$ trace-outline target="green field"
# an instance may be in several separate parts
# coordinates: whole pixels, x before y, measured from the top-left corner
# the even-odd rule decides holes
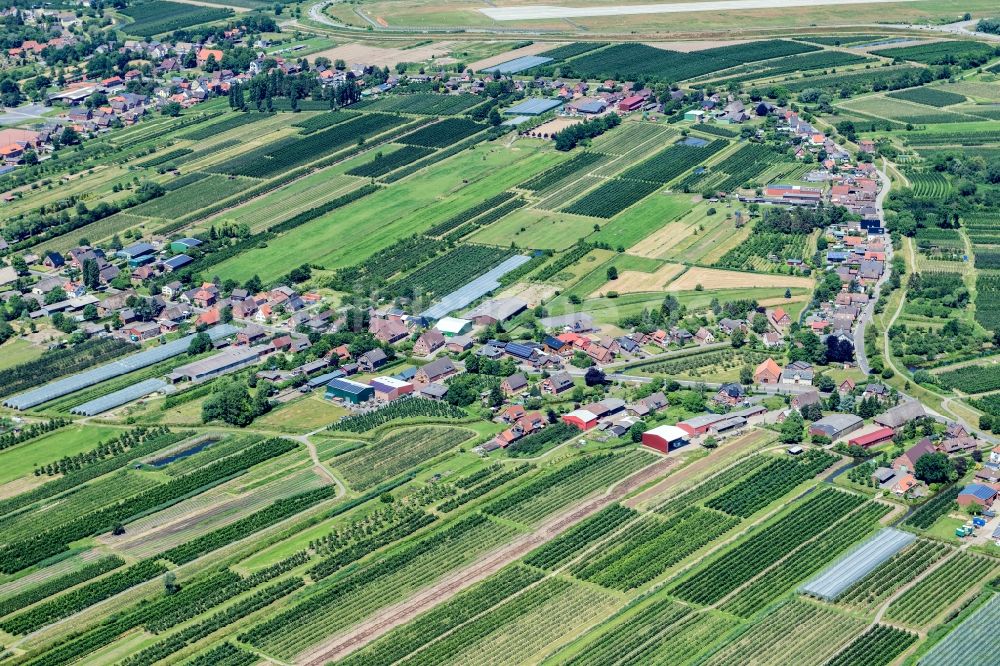
[[[119,432],[115,428],[100,426],[73,425],[52,432],[0,452],[0,485],[30,475],[35,467],[53,462],[63,457],[70,457],[94,448],[104,440]]]
[[[400,238],[428,228],[480,200],[485,199],[550,166],[562,156],[536,149],[489,147],[463,153],[441,164],[419,178],[406,179],[328,216],[321,217],[270,243],[265,250],[253,250],[218,265],[213,271],[220,276],[243,281],[256,274],[265,280],[273,279],[304,262],[316,263],[329,270],[353,264],[359,256],[367,256]],[[343,242],[347,232],[353,240],[350,244]]]

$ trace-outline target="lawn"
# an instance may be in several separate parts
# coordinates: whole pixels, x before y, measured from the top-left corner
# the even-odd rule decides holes
[[[469,239],[473,242],[504,246],[514,242],[518,247],[541,249],[565,250],[574,244],[577,240],[586,236],[593,231],[595,219],[561,212],[522,208],[498,221],[483,228]]]
[[[348,413],[347,410],[323,399],[316,394],[280,406],[261,418],[255,421],[255,426],[262,428],[273,428],[279,430],[300,433],[310,432],[317,429],[326,427]]]
[[[468,207],[492,196],[559,161],[562,157],[550,149],[510,148],[490,145],[463,152],[422,172],[419,178],[405,179],[354,203],[320,217],[270,242],[266,249],[260,248],[242,254],[212,268],[213,275],[244,281],[256,273],[266,282],[285,274],[290,268],[309,262],[331,269],[351,265],[405,236],[422,231]],[[351,242],[344,242],[349,235]]]
[[[965,520],[953,517],[949,514],[941,517],[936,520],[926,532],[927,536],[942,540],[951,543],[961,543],[961,541],[955,534],[956,529],[963,526],[969,520]]]
[[[0,369],[6,369],[32,360],[41,356],[44,351],[42,347],[34,345],[23,339],[15,338],[5,343],[0,346]]]
[[[80,426],[67,427],[47,434],[14,447],[0,452],[0,485],[30,474],[36,466],[48,464],[66,456],[72,456],[93,449],[101,442],[121,431],[114,428],[98,426]]]

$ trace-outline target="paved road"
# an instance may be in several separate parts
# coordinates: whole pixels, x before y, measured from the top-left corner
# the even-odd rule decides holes
[[[886,249],[885,271],[874,287],[873,296],[862,312],[855,330],[854,338],[855,342],[855,351],[859,368],[867,375],[871,372],[865,347],[864,335],[866,327],[874,315],[874,308],[879,296],[882,286],[889,277],[891,272],[892,247],[890,242]],[[891,181],[885,172],[885,166],[883,162],[883,169],[877,171],[882,186],[875,203],[878,217],[885,226],[884,201],[891,188]]]
[[[20,124],[33,121],[38,121],[43,119],[45,113],[52,110],[44,105],[34,104],[26,104],[19,107],[5,109],[0,115],[0,126]]]

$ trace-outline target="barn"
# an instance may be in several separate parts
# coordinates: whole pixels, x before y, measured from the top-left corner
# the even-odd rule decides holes
[[[689,436],[687,432],[675,426],[667,425],[663,425],[643,433],[642,440],[643,445],[661,452],[667,453],[687,444]]]

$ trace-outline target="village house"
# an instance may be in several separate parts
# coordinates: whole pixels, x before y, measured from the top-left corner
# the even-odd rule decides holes
[[[773,359],[769,358],[757,366],[754,372],[753,377],[755,384],[770,385],[778,384],[781,378],[781,368]]]
[[[550,395],[558,395],[568,390],[572,389],[574,385],[572,377],[567,372],[558,372],[542,380],[540,386],[541,392]]]
[[[529,388],[527,379],[523,373],[518,373],[504,379],[501,383],[500,387],[505,396],[512,397],[521,393]]]
[[[430,355],[445,345],[445,337],[438,329],[429,329],[422,334],[415,342],[413,348],[414,355],[421,356],[428,356]]]
[[[414,378],[415,383],[419,385],[424,385],[432,383],[439,383],[448,377],[456,373],[457,369],[451,359],[447,357],[443,357],[434,360],[418,369]]]

